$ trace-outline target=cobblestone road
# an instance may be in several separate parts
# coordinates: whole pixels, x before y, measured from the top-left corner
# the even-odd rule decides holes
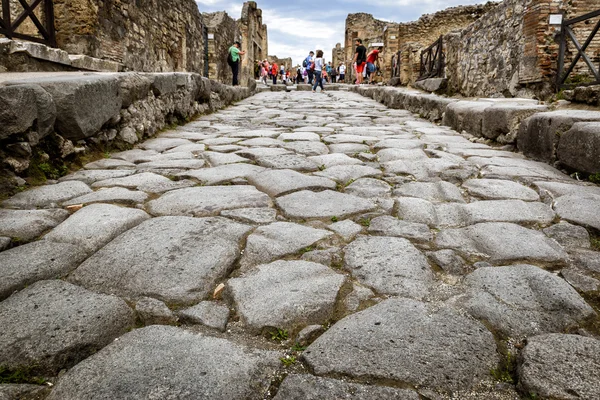
[[[401,110],[392,110],[356,94],[341,91],[324,94],[293,92],[263,93],[151,139],[130,150],[90,164],[55,183],[23,192],[3,202],[0,212],[0,245],[9,249],[0,253],[0,372],[4,382],[11,373],[20,373],[19,383],[45,376],[53,385],[0,384],[0,398],[96,399],[439,399],[600,398],[600,342],[598,338],[600,187],[581,184],[550,166],[472,140]]]

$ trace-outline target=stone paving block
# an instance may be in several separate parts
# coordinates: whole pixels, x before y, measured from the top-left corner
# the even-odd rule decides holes
[[[25,209],[48,208],[75,197],[80,196],[92,192],[92,190],[85,183],[77,181],[69,181],[51,185],[40,186],[19,193],[1,203],[4,207]]]
[[[166,304],[159,300],[147,297],[143,297],[136,302],[135,309],[137,316],[141,323],[147,325],[163,325],[174,324],[177,322],[177,318],[172,311],[168,308]]]
[[[303,132],[290,132],[281,134],[277,139],[283,141],[313,141],[318,142],[322,139],[317,133],[305,131]]]
[[[328,230],[329,229],[335,232],[339,235],[345,240],[352,240],[356,235],[362,231],[363,227],[360,225],[350,220],[343,220],[345,221],[336,222],[328,226]]]
[[[344,188],[344,193],[368,199],[381,198],[388,198],[393,190],[387,182],[378,179],[370,178],[360,178]]]
[[[377,217],[371,220],[368,228],[368,232],[375,235],[395,237],[401,237],[419,242],[427,242],[433,240],[433,235],[427,225],[423,224],[408,222],[400,220],[394,217],[385,215],[383,216]]]
[[[527,201],[539,201],[539,195],[532,189],[513,181],[494,179],[469,179],[461,185],[472,195],[483,199],[490,200],[513,199]]]
[[[329,219],[333,217],[340,219],[356,214],[368,212],[376,209],[377,205],[369,200],[328,190],[320,192],[301,191],[277,198],[276,201],[277,205],[287,217],[299,219],[322,218]]]
[[[466,295],[460,302],[472,316],[485,322],[490,326],[507,337],[516,338],[523,338],[544,333],[558,333],[573,330],[597,317],[596,313],[566,281],[538,267],[530,265],[516,265],[512,266],[480,268],[465,277]]]
[[[431,387],[444,391],[470,388],[488,377],[490,369],[494,368],[499,360],[493,335],[481,323],[462,315],[456,310],[446,306],[434,309],[424,303],[410,299],[392,298],[358,313],[349,316],[336,323],[304,351],[303,357],[311,369],[318,375],[334,374],[358,378],[366,376],[398,383]]]
[[[275,222],[269,225],[259,227],[247,238],[246,247],[240,263],[243,268],[249,267],[260,264],[268,263],[284,256],[296,253],[332,235],[332,233],[324,230],[287,222]]]
[[[251,148],[243,148],[243,147],[235,152],[238,155],[247,158],[251,160],[256,160],[260,158],[265,157],[281,155],[290,154],[295,154],[291,151],[286,149],[274,147],[269,147],[263,148],[259,147]]]
[[[259,333],[265,329],[284,329],[292,331],[313,324],[322,324],[332,318],[338,293],[347,278],[320,264],[303,261],[277,261],[266,265],[260,265],[238,278],[230,279],[227,284],[227,290],[231,295],[244,325],[253,332]]]
[[[0,301],[8,297],[16,290],[20,290],[37,281],[62,277],[76,268],[87,256],[86,252],[80,247],[67,243],[56,243],[44,240],[34,242],[13,248],[0,253]]]
[[[135,205],[144,203],[148,197],[147,193],[140,191],[134,191],[119,187],[114,187],[112,188],[106,188],[100,189],[92,193],[77,197],[68,201],[62,203],[63,206],[67,206],[81,204],[86,205],[96,203],[117,203],[135,206]]]
[[[277,138],[281,134],[280,130],[256,129],[252,130],[234,132],[227,135],[231,137],[242,138]]]
[[[323,139],[325,143],[329,144],[350,143],[357,143],[367,145],[371,145],[379,141],[379,138],[372,136],[368,136],[345,134],[333,134],[327,136]]]
[[[224,333],[229,318],[230,312],[229,307],[210,301],[203,301],[194,306],[181,310],[178,314],[183,322],[197,324],[201,324],[218,330]]]
[[[197,179],[204,185],[216,185],[228,182],[240,178],[246,178],[250,175],[264,171],[266,168],[254,165],[241,163],[239,164],[231,164],[197,170],[193,170],[179,173],[177,177]]]
[[[302,155],[291,155],[283,154],[285,155],[269,156],[258,158],[258,164],[264,167],[276,169],[289,169],[304,172],[310,172],[317,171],[319,166],[313,161]]]
[[[235,154],[214,152],[212,151],[203,152],[203,156],[209,164],[213,167],[215,167],[229,164],[242,163],[246,163],[250,161],[249,159],[240,156]]]
[[[168,169],[198,169],[204,167],[206,163],[204,160],[194,159],[172,159],[170,160],[154,161],[137,164],[136,169],[139,171],[146,171]]]
[[[377,152],[378,160],[383,163],[391,161],[403,160],[408,161],[422,159],[428,159],[427,154],[423,151],[419,149],[411,149],[391,148],[387,148]]]
[[[529,338],[521,356],[522,361],[518,368],[519,386],[524,393],[531,393],[542,398],[579,399],[591,399],[600,397],[600,341],[591,337],[553,333],[555,334],[542,335]]]
[[[382,176],[381,170],[371,167],[363,165],[335,165],[327,168],[325,170],[315,173],[315,175],[332,179],[344,185],[347,185],[360,178],[367,177],[375,177],[377,178]]]
[[[478,223],[465,228],[443,230],[437,235],[435,243],[438,248],[450,248],[467,257],[473,256],[486,258],[489,263],[500,265],[512,262],[526,262],[552,264],[563,264],[567,261],[568,256],[562,247],[539,231],[531,230],[514,224],[501,222]]]
[[[344,249],[344,260],[345,266],[359,282],[372,288],[379,293],[420,299],[427,295],[434,282],[434,276],[425,256],[406,239],[391,237],[360,236]]]
[[[424,199],[433,202],[452,202],[463,203],[465,202],[459,188],[451,183],[443,181],[427,183],[425,182],[413,182],[405,184],[393,190],[393,196],[408,197],[415,197]]]
[[[128,161],[116,159],[109,158],[107,159],[103,159],[85,164],[84,168],[88,170],[96,170],[125,169],[123,170],[131,169],[135,169],[135,164]]]
[[[549,237],[557,241],[562,246],[567,249],[578,248],[590,248],[591,246],[589,233],[584,227],[571,224],[564,221],[562,221],[557,224],[550,226],[542,231]]]
[[[118,178],[114,178],[98,181],[92,184],[92,188],[115,187],[124,187],[130,189],[135,189],[150,193],[162,193],[167,191],[189,187],[196,184],[190,180],[174,181],[164,176],[149,172],[144,172],[129,176]]]
[[[336,189],[336,182],[326,178],[306,175],[300,173],[293,170],[281,169],[283,170],[269,170],[248,176],[248,181],[258,189],[268,194],[273,197],[284,195],[299,190],[315,190]]]
[[[272,204],[268,195],[259,191],[255,188],[251,186],[207,186],[205,187],[199,187],[180,189],[168,192],[157,199],[149,202],[146,207],[149,213],[156,216],[174,215],[193,216],[199,217],[216,215],[224,210],[252,207],[251,208],[269,207]]]
[[[363,162],[355,158],[349,156],[345,154],[337,153],[328,154],[317,156],[313,156],[308,158],[315,162],[321,167],[329,168],[338,165],[359,165],[363,164]]]
[[[111,159],[115,159],[122,160],[132,163],[148,162],[152,160],[154,156],[156,156],[160,153],[154,150],[133,149],[125,151],[111,154]]]
[[[368,145],[353,143],[340,143],[338,144],[332,144],[328,145],[329,151],[332,153],[344,153],[342,154],[352,155],[364,152],[368,152],[370,149]]]
[[[150,139],[141,144],[140,148],[147,150],[153,150],[157,152],[161,152],[180,146],[194,144],[190,140],[178,138],[173,138],[157,137],[159,138]]]
[[[151,296],[170,304],[192,304],[204,299],[214,288],[215,284],[231,272],[233,264],[240,254],[240,240],[252,228],[223,218],[160,217],[151,219],[121,235],[87,260],[69,276],[69,281],[101,292],[114,293],[127,298],[135,298]]]
[[[586,195],[584,198],[577,195],[566,195],[555,200],[554,204],[554,208],[556,212],[561,218],[574,223],[600,230],[600,214],[599,210],[600,204],[600,195]]]
[[[80,247],[89,253],[95,252],[116,237],[127,230],[132,228],[151,217],[147,213],[141,210],[128,208],[105,204],[92,204],[81,209],[51,231],[43,238],[46,240],[63,243],[70,243]]]
[[[600,121],[592,123],[577,123],[572,126],[570,130],[562,134],[559,141],[557,151],[557,157],[559,161],[570,169],[591,174],[600,173],[600,153],[598,150],[600,147]]]
[[[276,210],[271,208],[240,208],[242,209],[227,210],[221,211],[220,216],[227,217],[236,220],[243,223],[256,224],[268,224],[276,221],[277,214]]]
[[[0,209],[0,236],[4,236],[17,239],[20,241],[29,241],[34,239],[49,229],[53,228],[66,219],[69,215],[68,211],[60,209],[34,210],[20,210]]]
[[[316,156],[325,155],[329,153],[329,148],[325,144],[321,142],[303,141],[299,141],[295,142],[287,142],[282,145],[285,149],[307,156]]]
[[[0,322],[3,328],[0,334],[0,364],[7,368],[17,370],[30,367],[33,372],[54,375],[64,368],[69,368],[108,344],[114,339],[127,331],[134,323],[133,312],[122,299],[112,296],[97,294],[60,280],[39,281],[0,303]]]
[[[304,400],[337,399],[385,400],[419,400],[419,395],[412,390],[372,385],[365,385],[346,382],[345,381],[300,374],[290,374],[284,380],[280,386],[274,400]]]
[[[151,326],[131,332],[66,373],[53,390],[48,400],[108,399],[121,400],[171,397],[181,399],[208,398],[219,400],[250,398],[267,390],[272,376],[280,365],[280,354],[276,352],[247,348],[226,340],[193,333],[176,327],[162,326]]]
[[[59,179],[59,182],[70,181],[80,181],[86,184],[90,185],[96,182],[109,179],[125,177],[133,174],[136,172],[133,170],[80,170],[76,172],[68,175]]]

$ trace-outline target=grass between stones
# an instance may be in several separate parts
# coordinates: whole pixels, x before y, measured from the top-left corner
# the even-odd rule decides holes
[[[15,369],[12,369],[5,366],[0,366],[0,384],[35,384],[40,385],[45,383],[46,379],[38,376],[33,372],[35,367],[27,367]]]

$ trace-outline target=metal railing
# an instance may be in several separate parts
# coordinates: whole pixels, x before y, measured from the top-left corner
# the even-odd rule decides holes
[[[423,80],[428,78],[443,77],[445,65],[445,57],[443,49],[443,38],[441,35],[438,40],[421,52],[420,61],[420,75],[417,81]]]
[[[54,11],[53,0],[33,0],[30,5],[27,0],[1,0],[2,12],[0,16],[0,33],[10,39],[14,38],[46,44],[52,47],[56,47],[56,41],[54,21]],[[21,33],[17,30],[28,20],[34,25],[37,32],[35,34]],[[41,12],[43,24],[35,13],[36,9]],[[20,9],[19,4],[22,8],[22,12],[17,15]],[[12,17],[17,14],[16,18]]]
[[[563,19],[561,27],[559,56],[558,61],[557,85],[557,90],[570,87],[594,84],[600,83],[600,75],[599,71],[594,65],[588,54],[586,54],[586,50],[597,34],[600,28],[600,19],[596,24],[594,28],[590,33],[583,45],[580,44],[572,28],[574,24],[587,21],[593,18],[600,16],[600,10],[599,10],[574,18],[567,20]],[[580,59],[584,60],[593,76],[593,81],[582,82],[578,83],[566,83]],[[565,54],[567,50],[568,41],[571,41],[575,47],[577,53],[571,62],[565,72]]]

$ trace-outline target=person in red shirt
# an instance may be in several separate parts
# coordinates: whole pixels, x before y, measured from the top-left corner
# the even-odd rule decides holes
[[[354,57],[352,61],[354,63],[356,63],[357,84],[362,84],[363,72],[366,61],[366,49],[362,43],[362,39],[358,38],[355,41],[356,49]]]
[[[378,48],[371,51],[367,56],[366,62],[367,64],[367,71],[369,79],[369,83],[373,83],[373,80],[376,74],[375,75],[376,70],[376,66],[375,65],[378,60],[379,53],[380,53],[383,48],[384,47],[378,47]]]
[[[278,67],[278,65],[274,62],[272,65],[272,70],[273,85],[276,85],[277,83],[277,76],[279,72]]]

